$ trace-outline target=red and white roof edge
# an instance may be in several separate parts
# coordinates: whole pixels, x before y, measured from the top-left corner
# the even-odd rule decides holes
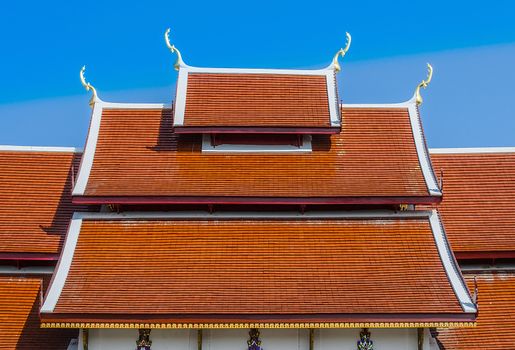
[[[324,76],[326,81],[330,116],[331,127],[341,127],[341,119],[338,106],[335,75],[335,71],[333,65],[328,66],[327,68],[315,70],[283,69],[255,69],[233,68],[208,68],[192,67],[182,63],[180,66],[177,83],[177,90],[174,111],[173,126],[183,126],[186,103],[188,74],[192,73],[233,74],[266,74],[289,75],[297,75]]]
[[[155,104],[141,103],[118,103],[104,102],[97,97],[94,102],[91,120],[83,156],[81,160],[76,182],[72,192],[72,196],[80,195],[84,194],[92,167],[101,124],[102,113],[104,109],[160,109],[169,108],[173,107],[169,104],[153,103]]]
[[[74,213],[66,238],[63,250],[55,273],[41,309],[41,313],[53,313],[65,284],[71,265],[78,240],[83,220],[129,220],[136,219],[145,220],[168,219],[206,219],[210,220],[229,219],[253,219],[257,220],[272,219],[349,219],[397,219],[428,218],[442,264],[459,303],[465,313],[477,313],[477,307],[473,302],[449,245],[446,235],[436,210],[430,211],[412,211],[400,212],[381,210],[382,211],[344,212],[316,212],[301,214],[297,212],[234,212],[221,212],[209,213],[200,211],[194,212],[137,212],[115,213]]]
[[[425,139],[418,107],[416,101],[416,96],[414,95],[410,100],[401,103],[381,104],[343,104],[342,107],[353,108],[404,108],[408,109],[411,127],[414,140],[420,165],[426,184],[428,191],[431,196],[442,196],[442,192],[438,184],[436,177],[434,173]]]

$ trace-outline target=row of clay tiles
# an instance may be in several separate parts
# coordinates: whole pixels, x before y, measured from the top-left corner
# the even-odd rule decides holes
[[[184,116],[184,126],[240,126],[257,127],[261,126],[272,127],[331,127],[326,79],[325,75],[286,75],[224,74],[188,73],[187,94]]]
[[[201,135],[178,136],[173,133],[171,111],[155,110],[104,110],[93,164],[85,192],[85,196],[197,196],[294,198],[299,197],[394,197],[428,196],[428,190],[421,169],[413,137],[407,108],[384,109],[347,108],[345,114],[342,133],[330,136],[313,136],[313,151],[308,153],[280,154],[223,154],[201,154]]]
[[[0,253],[59,253],[65,231],[73,211],[82,211],[86,208],[71,204],[71,175],[77,173],[80,155],[69,152],[12,152],[0,151],[0,200],[3,204],[0,208]],[[443,170],[444,178],[444,200],[438,207],[447,233],[454,252],[515,251],[515,163],[515,152],[498,154],[432,154],[432,160],[437,173]],[[75,166],[75,171],[70,170],[72,162]]]

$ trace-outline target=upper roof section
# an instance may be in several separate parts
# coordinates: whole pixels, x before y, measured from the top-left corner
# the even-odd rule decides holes
[[[81,154],[79,150],[73,148],[41,147],[0,146],[0,216],[0,256],[4,258],[44,258],[57,259],[67,226],[74,210],[80,210],[80,207],[71,204],[71,193],[73,177],[77,173]]]
[[[434,149],[430,151],[435,171],[443,174],[444,198],[439,207],[452,247],[458,258],[490,258],[515,257],[515,148],[494,148]]]
[[[176,98],[174,108],[174,119],[173,126],[176,133],[298,133],[314,134],[329,133],[339,133],[341,125],[341,120],[338,103],[334,70],[330,69],[312,71],[294,70],[226,69],[216,69],[185,67],[180,66]]]
[[[84,203],[140,204],[145,203],[211,203],[216,204],[239,203],[282,204],[375,204],[430,203],[441,200],[441,193],[431,167],[415,102],[387,105],[343,105],[343,133],[331,135],[313,135],[309,149],[302,152],[271,152],[255,150],[251,154],[236,150],[232,152],[205,152],[201,135],[179,135],[172,131],[173,118],[171,109],[161,105],[129,104],[115,104],[96,101],[85,151],[76,185],[73,191],[74,201]]]
[[[41,311],[42,321],[48,326],[86,328],[100,322],[107,327],[117,327],[119,323],[135,324],[150,323],[154,327],[187,327],[206,328],[215,327],[248,328],[250,323],[288,324],[292,327],[308,327],[313,323],[332,323],[331,327],[348,327],[353,322],[382,323],[384,327],[399,327],[399,322],[413,323],[402,327],[433,327],[446,322],[468,323],[474,321],[476,311],[447,242],[436,212],[400,212],[379,211],[373,212],[299,214],[291,213],[229,213],[209,214],[200,212],[138,213],[106,213],[76,214],[71,223],[62,257]]]
[[[176,133],[266,133],[327,134],[340,132],[341,122],[335,74],[340,69],[337,57],[345,55],[350,46],[351,38],[347,32],[347,45],[337,52],[331,65],[324,69],[316,70],[248,69],[222,68],[204,68],[192,67],[185,64],[178,49],[169,42],[169,28],[165,34],[165,41],[171,52],[177,54],[176,68],[179,72],[174,110],[173,126]]]

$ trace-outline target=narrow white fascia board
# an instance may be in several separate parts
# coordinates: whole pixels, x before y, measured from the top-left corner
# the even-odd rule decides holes
[[[188,69],[181,68],[179,71],[177,83],[176,94],[173,123],[174,126],[182,126],[184,123],[184,118],[186,102],[187,88],[188,73]]]
[[[24,275],[28,274],[32,275],[43,274],[53,274],[54,270],[54,268],[50,266],[36,266],[19,268],[19,269],[13,266],[0,266],[0,274],[19,275]]]
[[[206,211],[166,212],[124,212],[120,213],[98,212],[75,212],[74,218],[86,220],[114,220],[137,219],[145,220],[148,219],[255,219],[257,220],[266,219],[336,219],[340,218],[351,219],[419,218],[429,218],[431,211],[402,211],[380,210],[364,211],[341,212],[337,211],[317,212],[308,212],[303,214],[298,212],[218,212],[210,213]]]
[[[492,153],[515,153],[515,147],[483,147],[479,148],[430,148],[429,150],[430,154],[469,154]]]
[[[338,108],[340,102],[336,100],[336,86],[334,74],[334,70],[328,67],[323,69],[313,70],[277,69],[254,69],[232,68],[202,68],[187,66],[181,66],[178,76],[173,126],[184,126],[184,117],[186,102],[188,74],[191,73],[236,74],[271,74],[294,75],[315,75],[324,76],[326,80],[326,84],[329,106],[331,126],[341,126]]]
[[[83,195],[88,181],[92,166],[98,138],[100,127],[100,125],[104,103],[103,101],[96,101],[93,107],[92,116],[84,152],[81,160],[77,178],[75,185],[72,191],[72,196]]]
[[[48,292],[41,308],[41,313],[49,313],[53,312],[60,296],[67,278],[70,269],[82,224],[82,218],[78,215],[74,214],[69,226],[63,250],[54,276]]]
[[[25,152],[57,152],[74,153],[78,153],[82,152],[82,148],[70,147],[59,147],[37,146],[27,146],[5,145],[0,145],[0,151],[4,151]]]
[[[311,135],[303,135],[303,144],[299,147],[292,145],[254,145],[250,144],[246,145],[222,144],[215,147],[211,143],[210,136],[206,134],[203,134],[202,141],[202,153],[300,153],[311,152],[312,148]]]
[[[337,99],[336,88],[337,90],[336,83],[336,79],[334,70],[326,70],[326,75],[327,93],[329,106],[330,118],[331,126],[336,127],[341,126],[341,117],[339,111],[339,102]]]
[[[475,304],[474,305],[457,263],[452,252],[442,225],[436,210],[433,210],[429,218],[430,220],[431,227],[439,254],[443,265],[451,285],[462,308],[467,313],[477,313],[477,308]]]
[[[421,121],[417,105],[413,99],[413,103],[410,103],[408,108],[412,130],[413,135],[421,169],[430,195],[435,196],[442,196],[442,192],[437,183],[437,181],[432,168],[431,162],[423,134]]]

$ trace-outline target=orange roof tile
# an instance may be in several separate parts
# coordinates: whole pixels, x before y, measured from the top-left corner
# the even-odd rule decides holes
[[[458,150],[454,153],[432,153],[431,157],[436,173],[443,171],[444,184],[443,201],[438,207],[453,249],[458,257],[465,253],[515,251],[515,152],[499,153],[492,153],[495,149],[488,152],[472,152],[462,153]]]
[[[187,84],[183,122],[181,126],[188,127],[277,127],[306,128],[331,127],[330,111],[326,75],[274,74],[256,74],[200,73],[190,72],[187,77]],[[336,97],[331,103],[337,105]]]
[[[0,253],[43,253],[58,254],[70,219],[74,210],[79,210],[80,206],[71,205],[72,170],[70,165],[74,164],[77,173],[80,156],[72,151],[40,151],[0,150],[0,215]]]
[[[432,321],[474,319],[474,314],[465,314],[449,280],[427,217],[391,217],[373,214],[365,218],[315,219],[180,219],[131,219],[126,216],[92,215],[80,221],[80,230],[67,235],[72,247],[78,233],[78,240],[74,251],[65,250],[64,255],[74,256],[63,289],[54,280],[42,314],[42,322],[101,322],[108,319],[131,322],[158,320],[164,322],[199,321],[226,322],[248,320],[259,322],[275,321],[326,322],[341,320],[353,322],[359,320],[420,321],[427,317]],[[57,300],[55,307],[51,307],[52,300]]]
[[[82,190],[74,189],[74,200],[92,203],[98,202],[101,197],[108,198],[107,203],[115,203],[123,200],[143,203],[152,200],[157,201],[228,202],[233,201],[242,202],[246,199],[270,203],[293,200],[316,203],[319,199],[324,202],[347,200],[352,203],[361,201],[390,202],[396,198],[403,203],[420,201],[431,202],[439,200],[438,196],[430,197],[414,139],[408,108],[344,108],[343,133],[335,135],[313,135],[313,151],[305,153],[253,154],[209,154],[201,152],[201,137],[196,135],[177,135],[172,132],[172,112],[166,109],[124,109],[105,107],[102,112],[97,142],[89,141],[85,153],[85,158],[93,158],[92,168],[82,164],[79,179],[88,184]]]
[[[66,349],[71,339],[77,337],[78,332],[73,330],[49,330],[40,328],[39,314],[40,300],[41,299],[40,290],[42,282],[40,278],[29,278],[0,276],[0,349],[6,349],[29,350],[37,349],[48,350]]]
[[[515,345],[515,274],[511,273],[501,273],[497,274],[484,273],[476,275],[478,291],[478,310],[477,327],[457,329],[438,329],[439,334],[437,338],[443,346],[442,349],[454,350],[493,349],[512,349]],[[470,291],[474,292],[474,275],[470,274],[465,275]]]

